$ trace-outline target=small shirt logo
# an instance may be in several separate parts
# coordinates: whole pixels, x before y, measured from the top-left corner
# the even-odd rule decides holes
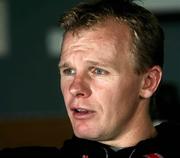
[[[145,158],[165,158],[163,156],[157,153],[151,153],[153,154],[148,154],[143,157]]]
[[[89,156],[87,155],[83,155],[82,158],[89,158]]]

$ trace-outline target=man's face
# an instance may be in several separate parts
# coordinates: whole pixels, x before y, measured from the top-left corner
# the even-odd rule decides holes
[[[65,36],[62,46],[62,52],[60,61],[61,81],[61,89],[63,94],[68,115],[71,121],[74,132],[77,137],[100,141],[115,139],[121,136],[124,132],[128,130],[130,123],[134,118],[134,114],[138,112],[140,98],[139,93],[142,80],[142,76],[136,74],[133,65],[133,56],[130,52],[132,41],[129,29],[127,25],[110,21],[101,26],[94,27],[93,29],[82,29],[77,33],[68,32]]]

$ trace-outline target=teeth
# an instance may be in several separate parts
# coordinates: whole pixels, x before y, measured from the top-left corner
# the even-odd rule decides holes
[[[87,112],[87,110],[80,108],[75,109],[76,112]]]

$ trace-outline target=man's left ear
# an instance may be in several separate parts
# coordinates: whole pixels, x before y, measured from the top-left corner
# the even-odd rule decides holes
[[[140,92],[140,96],[143,98],[150,98],[156,90],[158,87],[162,77],[162,70],[160,66],[156,65],[156,66],[151,67],[144,75],[142,83],[142,86]]]

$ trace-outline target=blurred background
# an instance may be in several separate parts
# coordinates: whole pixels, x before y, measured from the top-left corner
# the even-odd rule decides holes
[[[71,137],[72,131],[66,113],[62,96],[59,87],[59,82],[58,65],[60,45],[62,38],[62,31],[58,26],[58,20],[61,15],[80,0],[68,0],[64,1],[56,0],[37,0],[0,0],[0,148],[6,147],[27,146],[31,145],[52,146],[61,146],[64,140]],[[151,10],[158,18],[164,29],[165,35],[165,52],[164,83],[158,92],[157,96],[156,107],[152,109],[152,115],[153,119],[166,119],[179,120],[179,111],[180,71],[180,0],[144,0],[140,4]]]

